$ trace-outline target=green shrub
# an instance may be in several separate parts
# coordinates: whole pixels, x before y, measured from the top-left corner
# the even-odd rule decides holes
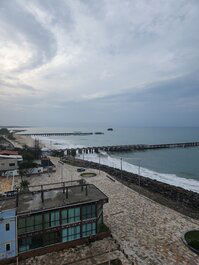
[[[199,230],[194,230],[196,231],[192,230],[194,231],[190,231],[185,234],[185,239],[188,245],[198,251],[199,251]]]

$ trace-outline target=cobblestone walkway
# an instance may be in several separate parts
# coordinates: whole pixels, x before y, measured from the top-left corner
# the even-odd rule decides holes
[[[88,179],[88,182],[95,184],[99,188],[109,197],[109,203],[105,205],[104,210],[105,218],[105,222],[111,229],[113,236],[121,246],[124,251],[135,264],[144,265],[148,264],[152,265],[199,265],[199,256],[190,251],[183,243],[181,237],[187,230],[199,227],[199,221],[194,220],[183,215],[171,209],[158,204],[140,195],[131,189],[116,181],[114,182],[107,178],[105,174],[101,173],[102,175]]]
[[[33,257],[19,262],[19,265],[86,265],[101,264],[108,261],[109,259],[112,260],[119,258],[122,262],[122,264],[127,265],[131,264],[125,257],[122,252],[118,250],[118,246],[111,238],[107,238],[102,240],[94,242],[88,245],[82,245],[75,248],[66,249],[62,251],[49,253],[44,255]]]

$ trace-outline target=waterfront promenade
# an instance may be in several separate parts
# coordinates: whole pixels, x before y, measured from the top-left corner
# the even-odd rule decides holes
[[[195,265],[199,264],[199,256],[189,250],[182,241],[182,237],[183,233],[190,229],[198,228],[199,224],[199,220],[195,220],[179,213],[173,210],[155,202],[141,195],[117,181],[113,181],[109,175],[101,171],[92,169],[88,169],[85,171],[94,172],[98,175],[90,178],[85,178],[87,182],[94,184],[106,194],[109,198],[109,203],[104,206],[105,223],[110,227],[113,237],[108,241],[99,241],[96,245],[100,253],[103,245],[111,248],[110,257],[120,257],[124,264],[147,265]],[[38,257],[29,259],[21,264],[52,264],[51,261],[54,261],[54,264],[71,264],[70,262],[74,262],[73,264],[99,264],[89,258],[90,253],[89,249],[80,247],[73,250],[66,250],[59,252],[54,252]],[[66,164],[63,165],[63,176],[61,170],[62,165],[59,164],[57,158],[52,158],[57,167],[57,172],[50,175],[50,178],[48,175],[28,178],[30,185],[34,185],[64,181],[76,180],[81,178],[80,173],[77,172],[77,168]],[[109,257],[107,252],[101,258]],[[81,257],[85,258],[84,262],[80,262]],[[85,262],[88,256],[88,263]]]

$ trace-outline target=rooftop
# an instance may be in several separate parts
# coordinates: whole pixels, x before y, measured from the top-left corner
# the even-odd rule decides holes
[[[32,212],[36,212],[53,209],[54,208],[61,208],[67,206],[79,204],[89,203],[101,200],[105,203],[108,202],[108,197],[102,192],[93,184],[85,184],[79,185],[81,184],[75,185],[70,186],[66,185],[61,187],[48,189],[42,189],[35,191],[29,191],[25,193],[18,193],[18,204],[17,211],[18,215]],[[16,206],[17,196],[11,197],[13,198],[8,198],[4,197],[0,198],[0,209],[2,204],[2,210],[13,208]]]
[[[10,150],[0,150],[0,155],[18,155],[18,151]]]
[[[82,185],[71,186],[65,187],[65,190],[62,188],[53,189],[33,192],[23,193],[25,194],[19,194],[19,201],[17,210],[18,214],[21,214],[31,212],[35,212],[48,209],[55,208],[59,208],[70,205],[87,203],[102,200],[105,202],[108,202],[108,199],[106,195],[100,191],[97,187],[92,184],[86,184]],[[41,200],[43,195],[43,201]]]
[[[8,179],[5,177],[0,176],[0,193],[3,193],[11,190],[12,182],[12,180],[10,178]]]
[[[0,212],[2,211],[16,208],[16,202],[14,197],[6,197],[8,198],[6,198],[1,199],[0,197]]]

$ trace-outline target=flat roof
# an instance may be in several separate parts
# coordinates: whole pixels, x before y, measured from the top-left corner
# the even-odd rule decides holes
[[[14,197],[7,197],[9,198],[0,199],[0,211],[3,211],[12,209],[16,208],[16,202]]]
[[[63,188],[52,189],[48,190],[43,190],[43,203],[42,200],[42,191],[37,191],[25,193],[19,193],[18,199],[19,197],[17,211],[19,215],[33,212],[37,212],[41,211],[48,210],[55,208],[59,208],[66,207],[71,205],[89,203],[101,200],[108,203],[108,197],[101,191],[97,187],[92,184],[84,184],[83,186],[81,185],[71,186],[67,187],[68,191],[68,198],[66,189],[64,194]],[[87,188],[87,193],[86,191]]]
[[[0,176],[0,193],[3,193],[11,190],[12,184],[12,180],[11,178],[7,178],[2,176]]]

